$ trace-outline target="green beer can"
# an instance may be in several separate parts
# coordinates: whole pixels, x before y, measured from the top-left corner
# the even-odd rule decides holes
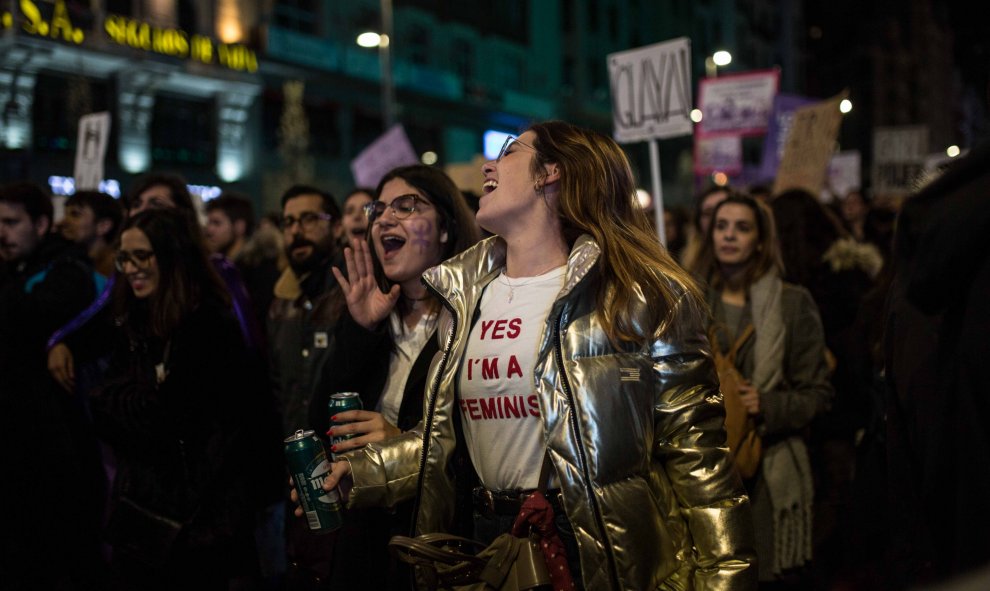
[[[354,392],[341,392],[332,394],[328,405],[329,415],[331,418],[342,412],[354,410],[363,410],[363,405],[358,393]],[[358,435],[353,434],[339,436],[335,435],[331,438],[331,445],[335,445],[344,440],[351,439]],[[330,429],[347,423],[345,422],[331,420]]]
[[[299,430],[285,440],[285,451],[288,467],[293,479],[310,530],[316,533],[326,533],[339,529],[343,522],[339,490],[328,492],[321,488],[325,478],[330,471],[331,465],[323,445],[313,430]]]

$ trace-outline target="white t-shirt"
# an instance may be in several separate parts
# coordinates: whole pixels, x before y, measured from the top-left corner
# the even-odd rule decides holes
[[[389,423],[396,426],[403,396],[410,371],[429,339],[434,337],[437,324],[437,315],[433,313],[424,314],[415,327],[403,330],[403,321],[394,311],[389,318],[395,347],[390,356],[389,373],[377,409]]]
[[[474,466],[484,487],[494,490],[536,489],[545,451],[534,377],[535,364],[546,319],[563,285],[566,267],[562,266],[543,275],[526,278],[509,278],[502,274],[487,286],[480,302],[480,314],[470,333],[459,377],[459,404],[466,442]]]

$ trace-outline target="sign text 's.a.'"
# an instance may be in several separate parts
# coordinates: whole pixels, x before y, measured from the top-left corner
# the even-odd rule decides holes
[[[107,15],[99,29],[95,28],[91,32],[103,32],[108,40],[117,45],[179,59],[187,59],[206,64],[217,64],[228,69],[254,73],[258,68],[258,59],[254,51],[242,45],[219,43],[206,36],[188,33],[180,29],[159,27],[120,15]],[[16,27],[29,35],[62,41],[81,46],[86,39],[87,29],[77,26],[72,22],[64,0],[56,0],[51,11],[51,18],[46,18],[47,11],[43,11],[36,0],[18,0],[15,12],[0,11],[0,28],[5,29]]]

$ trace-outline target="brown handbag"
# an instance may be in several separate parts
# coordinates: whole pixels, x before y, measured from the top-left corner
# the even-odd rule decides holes
[[[475,591],[520,591],[536,589],[550,585],[550,579],[544,558],[535,536],[521,539],[505,532],[486,547],[480,542],[457,536],[445,534],[426,534],[415,537],[395,536],[389,542],[390,551],[399,559],[416,567],[418,576],[430,590]]]
[[[746,381],[734,365],[739,348],[754,331],[753,325],[749,324],[740,334],[727,353],[720,353],[714,325],[709,336],[712,346],[714,360],[719,379],[725,411],[725,428],[731,457],[742,478],[752,478],[759,469],[762,452],[762,441],[756,430],[756,425],[752,416],[748,414],[740,399],[739,386]]]
[[[545,557],[540,547],[540,538],[533,529],[527,537],[518,537],[510,533],[501,534],[486,547],[482,542],[457,536],[437,533],[423,534],[416,537],[393,536],[388,544],[394,557],[416,567],[417,577],[429,590],[472,591],[524,591],[543,588],[550,589],[552,584]],[[549,455],[545,455],[539,478],[539,495],[531,498],[547,503],[542,495],[546,493],[551,466]]]

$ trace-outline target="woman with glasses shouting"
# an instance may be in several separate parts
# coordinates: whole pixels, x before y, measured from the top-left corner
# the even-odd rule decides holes
[[[705,329],[706,308],[699,288],[663,249],[635,199],[632,171],[621,148],[608,137],[561,122],[546,122],[508,140],[499,157],[483,166],[485,181],[477,221],[495,236],[423,274],[427,288],[444,306],[438,330],[443,345],[428,375],[424,419],[413,429],[380,443],[370,443],[334,465],[324,485],[329,491],[344,477],[350,480],[349,506],[388,505],[415,498],[412,525],[416,534],[448,531],[470,512],[476,538],[486,542],[510,529],[521,508],[551,509],[575,584],[588,589],[754,589],[756,584],[750,504],[725,448],[724,412]],[[558,552],[550,552],[555,571],[560,567]],[[533,491],[546,486],[545,503]]]
[[[118,464],[107,536],[113,548],[113,572],[119,588],[172,589],[184,587],[227,589],[232,579],[253,576],[258,568],[253,535],[253,517],[263,500],[251,497],[246,475],[257,476],[260,465],[256,440],[264,435],[257,430],[265,396],[264,376],[245,344],[225,287],[210,262],[198,225],[191,214],[175,209],[146,211],[126,221],[115,262],[119,275],[112,294],[119,337],[104,384],[92,393],[91,407],[98,435],[112,448]],[[277,437],[269,445],[278,449]]]
[[[471,213],[458,188],[447,176],[435,168],[419,165],[396,168],[385,176],[375,192],[376,199],[365,205],[368,229],[363,240],[355,237],[345,252],[346,278],[336,267],[333,271],[345,294],[348,310],[336,332],[336,349],[327,364],[310,408],[310,424],[321,433],[332,425],[327,406],[332,392],[359,392],[365,410],[340,413],[329,436],[336,442],[333,454],[344,454],[371,442],[379,443],[414,427],[422,419],[422,399],[429,365],[438,349],[435,336],[440,303],[421,282],[423,272],[474,244],[479,237]],[[349,511],[333,553],[332,588],[406,589],[409,575],[388,558],[387,543],[392,535],[408,533],[412,501],[400,504],[392,513],[379,508]]]

